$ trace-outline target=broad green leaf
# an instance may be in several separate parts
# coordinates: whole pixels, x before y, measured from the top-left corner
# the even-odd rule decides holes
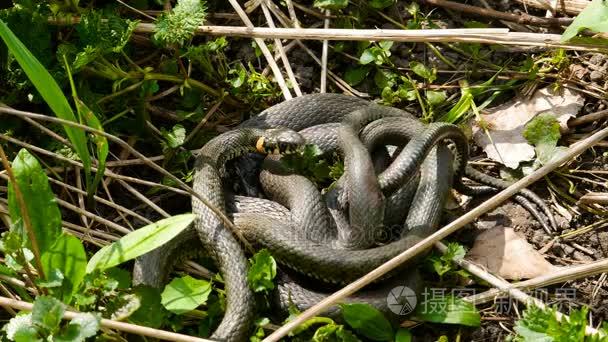
[[[58,334],[52,337],[54,342],[84,342],[89,337],[95,336],[98,330],[99,330],[101,317],[90,313],[80,313],[70,321],[70,323]]]
[[[31,319],[33,324],[40,330],[45,332],[46,334],[50,334],[56,331],[62,319],[65,309],[64,304],[54,297],[48,296],[38,296],[34,302]]]
[[[595,32],[602,33],[608,32],[608,4],[603,0],[594,0],[588,4],[582,12],[578,14],[574,21],[571,23],[561,36],[561,41],[565,42],[576,36],[581,31],[587,29]]]
[[[411,61],[410,63],[410,67],[414,73],[423,78],[427,80],[431,83],[436,79],[436,69],[432,68],[430,69],[428,68],[423,64],[419,62],[415,61]]]
[[[250,260],[251,265],[247,276],[250,287],[256,292],[268,291],[274,289],[274,285],[273,281],[276,275],[276,270],[277,266],[275,260],[267,249],[262,249],[254,255]]]
[[[377,341],[389,341],[395,336],[390,322],[383,316],[381,312],[368,304],[358,303],[354,303],[352,304],[342,304],[340,305],[344,319],[348,324],[358,332],[370,339]]]
[[[457,324],[474,327],[480,326],[480,315],[474,305],[459,298],[451,296],[439,296],[436,298],[434,297],[428,298],[417,306],[413,318],[422,321],[446,324]]]
[[[314,7],[325,9],[334,10],[339,10],[344,8],[348,6],[349,2],[349,0],[315,0],[313,4]]]
[[[47,278],[55,270],[59,270],[64,277],[64,280],[61,287],[51,289],[51,292],[55,297],[60,298],[66,303],[70,303],[73,294],[78,288],[84,277],[87,263],[87,256],[82,242],[77,238],[64,232],[56,241],[54,245],[46,252],[41,256],[43,269]]]
[[[399,328],[395,336],[395,342],[411,342],[413,338],[412,334],[410,330],[405,328]]]
[[[35,157],[30,154],[26,149],[21,149],[12,163],[13,172],[18,186],[22,194],[35,237],[41,254],[43,254],[49,250],[61,233],[61,215],[53,193],[48,182],[48,178]],[[10,184],[8,193],[9,209],[9,213],[16,228],[21,234],[27,246],[32,246],[24,229],[22,213],[14,191],[13,184]]]
[[[211,283],[204,280],[200,280],[187,276],[183,276],[185,277],[173,279],[165,288],[161,295],[161,304],[168,310],[177,314],[182,314],[193,310],[206,302],[211,292]]]
[[[1,19],[0,21],[0,36],[4,41],[8,48],[30,80],[57,117],[66,120],[77,122],[73,112],[66,98],[57,83],[43,66],[11,31]],[[85,134],[82,130],[70,126],[64,125],[63,127],[67,135],[83,164],[85,173],[85,177],[90,177],[91,163],[91,159],[87,147],[87,142]]]
[[[370,71],[370,68],[365,66],[361,66],[363,67],[350,68],[352,69],[347,70],[344,76],[344,80],[351,86],[355,86],[361,83],[368,75]]]
[[[96,269],[103,270],[133,259],[159,247],[167,242],[189,227],[194,218],[194,214],[183,214],[161,220],[155,223],[148,225],[128,234],[110,245],[104,247],[95,254],[89,261],[85,272],[90,273]]]
[[[442,104],[447,98],[447,94],[443,91],[435,91],[427,90],[425,94],[428,102],[431,106],[436,106]]]

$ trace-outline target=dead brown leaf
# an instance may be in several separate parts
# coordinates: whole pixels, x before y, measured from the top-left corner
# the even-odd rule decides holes
[[[473,140],[487,153],[488,157],[503,164],[508,167],[514,169],[518,167],[520,162],[531,160],[535,154],[534,147],[527,142],[523,135],[526,124],[537,115],[543,113],[552,113],[564,128],[567,128],[567,121],[578,113],[584,102],[582,96],[569,89],[563,88],[555,92],[551,86],[536,91],[530,99],[518,99],[497,107],[490,109],[488,114],[481,115],[483,124],[472,122]],[[487,127],[492,140],[488,136],[480,126]]]
[[[467,254],[466,259],[476,263],[484,267],[490,272],[494,274],[510,280],[516,280],[533,278],[553,271],[557,268],[551,264],[524,239],[518,236],[512,228],[498,226],[484,231],[478,235],[473,247]]]

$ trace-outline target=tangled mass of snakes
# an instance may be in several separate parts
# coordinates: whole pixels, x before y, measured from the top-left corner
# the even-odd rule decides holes
[[[336,94],[313,94],[292,99],[269,108],[233,129],[214,138],[201,148],[196,158],[193,189],[229,217],[247,242],[257,248],[267,248],[280,267],[273,299],[277,308],[286,311],[291,305],[303,311],[326,297],[323,289],[340,287],[357,279],[419,242],[437,229],[451,188],[468,195],[480,195],[495,192],[508,186],[507,182],[489,176],[468,166],[468,139],[456,125],[442,123],[423,124],[411,113],[349,96]],[[199,252],[212,256],[224,283],[226,298],[225,315],[211,337],[218,340],[235,341],[247,340],[257,303],[247,281],[248,260],[241,242],[220,217],[199,200],[192,198],[192,209],[196,217],[192,227],[163,246],[138,259],[135,265],[134,278],[137,283],[160,287],[165,285],[172,267],[180,260]],[[330,188],[322,192],[311,180],[287,168],[281,160],[287,154],[297,151],[307,144],[316,145],[323,154],[341,156],[345,172]],[[410,260],[372,286],[351,297],[347,301],[369,303],[385,314],[387,318],[397,321],[404,318],[387,309],[387,292],[400,285],[419,290],[421,285],[414,260]],[[523,190],[513,198],[528,210],[542,225],[555,227],[555,221],[549,209],[539,197],[529,190]],[[235,193],[229,167],[253,164],[255,191],[244,194]],[[323,313],[333,318],[339,314],[339,307],[334,307]]]

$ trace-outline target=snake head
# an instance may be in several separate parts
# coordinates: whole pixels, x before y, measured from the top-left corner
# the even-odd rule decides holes
[[[305,143],[305,140],[298,132],[285,128],[266,129],[264,133],[257,141],[256,148],[258,152],[266,154],[290,154],[294,153],[303,147]]]

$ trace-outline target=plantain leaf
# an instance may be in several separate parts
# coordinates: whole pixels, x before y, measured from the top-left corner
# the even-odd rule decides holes
[[[13,171],[17,185],[24,199],[28,216],[32,225],[33,232],[41,254],[49,251],[61,233],[61,215],[53,193],[48,183],[48,179],[41,167],[36,158],[29,153],[26,149],[21,149],[17,155],[12,164]],[[31,246],[31,242],[23,226],[23,214],[15,195],[14,184],[10,184],[8,193],[9,211],[14,227],[21,235],[27,246]]]
[[[103,270],[133,259],[159,247],[167,242],[189,227],[194,218],[194,214],[183,214],[164,219],[152,224],[148,225],[126,235],[119,240],[99,250],[89,261],[86,268],[86,272],[90,273],[96,269]]]
[[[77,238],[64,232],[56,241],[47,252],[42,254],[41,258],[44,271],[48,278],[54,270],[59,270],[64,277],[63,284],[59,287],[49,289],[54,296],[61,299],[64,303],[69,303],[75,290],[76,290],[84,278],[87,261],[86,253],[82,242]]]

